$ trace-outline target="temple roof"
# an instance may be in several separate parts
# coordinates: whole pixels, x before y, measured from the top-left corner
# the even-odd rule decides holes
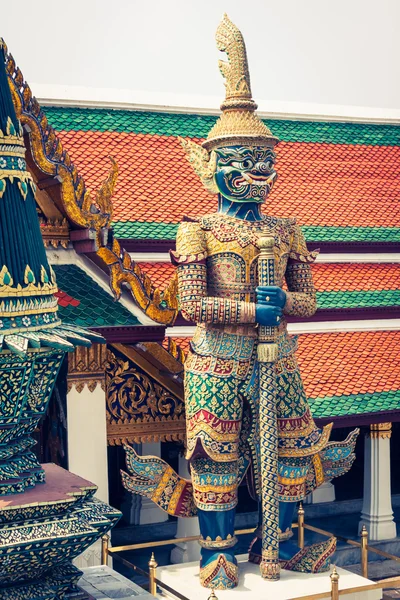
[[[400,350],[400,331],[360,331],[358,332],[345,332],[302,334],[298,336],[298,349],[296,354],[299,364],[305,389],[314,417],[318,419],[333,420],[338,427],[344,424],[361,424],[360,416],[364,415],[368,422],[380,413],[400,410],[400,364],[398,358]],[[190,337],[172,338],[186,354],[189,348]],[[398,419],[390,414],[390,419]]]
[[[282,140],[277,149],[277,168],[279,179],[272,196],[274,214],[278,216],[297,216],[308,242],[400,242],[400,181],[397,175],[400,162],[400,127],[395,125],[270,120],[268,122],[274,134]],[[202,140],[216,120],[215,116],[81,108],[44,107],[44,111],[65,145],[89,188],[95,188],[100,180],[107,175],[107,155],[112,154],[119,165],[120,173],[114,196],[114,232],[119,239],[174,239],[177,225],[185,214],[195,216],[216,210],[216,197],[208,194],[186,160],[177,136]]]
[[[79,326],[99,329],[103,327],[139,325],[139,321],[131,312],[120,303],[114,301],[111,295],[106,292],[86,273],[76,265],[70,264],[66,265],[54,265],[59,290],[56,294],[58,300],[59,314],[62,319]]]
[[[313,278],[317,293],[318,311],[325,310],[339,310],[389,308],[398,309],[400,305],[400,292],[399,288],[400,276],[400,264],[388,263],[317,263],[312,265]],[[156,263],[138,263],[143,271],[147,273],[158,288],[163,289],[168,283],[176,269],[172,264],[163,262]]]
[[[299,337],[299,357],[307,393],[316,416],[323,419],[384,419],[388,411],[400,411],[399,398],[400,372],[395,360],[400,334],[397,321],[391,318],[400,305],[398,255],[378,255],[382,247],[394,254],[400,247],[400,181],[397,175],[400,162],[400,129],[399,125],[299,121],[268,119],[271,130],[282,140],[277,149],[279,181],[272,197],[274,215],[297,216],[309,244],[322,247],[321,261],[313,265],[319,308],[315,320],[327,323],[340,333],[306,333]],[[166,262],[155,263],[147,254],[137,254],[134,261],[127,251],[166,250],[173,246],[178,224],[184,215],[197,216],[216,209],[216,199],[205,191],[185,157],[177,136],[201,141],[217,119],[213,116],[149,111],[48,107],[40,107],[10,55],[8,61],[9,80],[21,120],[27,131],[29,165],[37,181],[41,195],[39,205],[44,214],[48,240],[62,235],[61,247],[72,243],[76,252],[86,255],[110,274],[110,285],[116,299],[128,288],[142,314],[163,326],[153,327],[154,342],[161,341],[165,326],[172,325],[177,313],[176,284],[171,284],[174,267]],[[124,307],[99,294],[96,282],[75,265],[55,265],[61,291],[57,294],[61,313],[68,310],[71,319],[105,320],[105,328],[127,319],[125,328],[140,329],[134,340],[113,339],[131,343],[153,326],[132,326]],[[177,326],[164,343],[172,357],[181,356],[171,340],[187,350],[189,340]],[[346,318],[364,320],[360,329],[393,327],[393,331],[351,331],[343,325]],[[342,262],[325,253],[340,252],[345,251],[369,252],[370,262],[359,253],[352,264],[349,253]],[[106,235],[112,217],[115,238]],[[381,321],[367,321],[373,309]],[[109,171],[109,155],[119,164]],[[301,330],[313,331],[313,322]],[[93,201],[88,194],[100,191]]]

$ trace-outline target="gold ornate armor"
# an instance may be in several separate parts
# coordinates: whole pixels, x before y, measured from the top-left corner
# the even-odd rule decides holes
[[[197,325],[186,364],[187,459],[206,455],[217,463],[238,462],[232,470],[241,480],[252,461],[253,465],[255,490],[259,489],[257,401],[257,364],[255,360],[257,333],[255,322],[255,291],[257,284],[257,241],[261,234],[274,236],[277,286],[283,287],[286,283],[289,291],[284,313],[299,316],[310,316],[316,311],[316,301],[310,266],[317,253],[308,252],[301,230],[293,219],[278,219],[266,216],[262,222],[249,222],[216,213],[192,222],[185,222],[180,225],[177,238],[177,249],[172,258],[178,266],[179,290],[182,314]],[[288,336],[286,319],[280,323],[278,340],[279,354],[276,370],[278,387],[278,418],[280,463],[279,486],[281,498],[292,501],[301,499],[324,480],[318,452],[324,448],[329,438],[331,426],[327,426],[321,431],[315,426],[304,392],[295,357],[296,342]],[[231,489],[224,493],[230,507],[236,504],[237,483],[233,477]],[[297,467],[288,465],[288,457],[301,459],[303,464]],[[203,486],[197,491],[194,479],[195,499],[204,499]],[[242,430],[243,443],[240,450],[240,435]],[[200,504],[214,504],[208,499]],[[243,414],[248,412],[242,428]]]

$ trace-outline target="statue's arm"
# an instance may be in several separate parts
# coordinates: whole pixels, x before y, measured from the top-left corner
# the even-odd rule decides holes
[[[287,268],[285,273],[285,277],[288,288],[286,303],[284,307],[284,314],[289,315],[305,317],[311,316],[316,312],[317,306],[315,289],[312,278],[311,263],[314,262],[318,252],[309,252],[301,229],[295,224],[291,240],[291,245],[289,258]]]
[[[198,323],[255,323],[255,303],[241,301],[225,298],[211,296],[207,295],[207,268],[206,263],[207,253],[205,244],[204,233],[197,222],[182,222],[178,229],[176,244],[176,252],[171,252],[171,261],[177,265],[178,279],[178,289],[181,313],[184,318],[190,321]]]

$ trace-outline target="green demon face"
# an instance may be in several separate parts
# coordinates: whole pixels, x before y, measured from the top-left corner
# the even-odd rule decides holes
[[[267,147],[248,147],[233,146],[215,150],[217,162],[214,178],[219,191],[227,200],[242,202],[255,202],[264,203],[277,177],[274,167],[276,157],[272,149]]]

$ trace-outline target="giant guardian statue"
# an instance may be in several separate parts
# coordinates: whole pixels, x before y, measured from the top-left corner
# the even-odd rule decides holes
[[[130,475],[122,473],[125,488],[151,498],[172,515],[183,516],[198,515],[201,535],[200,580],[205,587],[221,589],[232,588],[238,584],[238,566],[236,561],[234,524],[239,485],[245,478],[251,495],[259,504],[260,521],[249,554],[249,561],[260,563],[261,575],[268,580],[278,580],[280,568],[311,573],[327,570],[335,547],[335,538],[300,549],[291,541],[293,515],[296,504],[323,483],[346,472],[354,460],[355,431],[343,442],[329,442],[332,424],[319,429],[313,420],[296,360],[296,340],[288,335],[286,316],[309,317],[317,310],[311,268],[317,253],[308,251],[301,229],[293,218],[277,218],[271,193],[277,178],[275,148],[278,140],[256,113],[257,106],[252,98],[246,50],[242,34],[226,15],[216,31],[217,48],[227,54],[228,61],[218,63],[226,84],[226,97],[221,107],[222,113],[202,144],[182,140],[189,161],[207,189],[218,197],[218,212],[183,221],[179,227],[175,251],[171,252],[172,261],[177,267],[181,312],[186,319],[197,324],[185,366],[185,399],[187,426],[187,458],[190,462],[191,481],[182,479],[161,459],[138,456],[127,446],[127,464]]]

